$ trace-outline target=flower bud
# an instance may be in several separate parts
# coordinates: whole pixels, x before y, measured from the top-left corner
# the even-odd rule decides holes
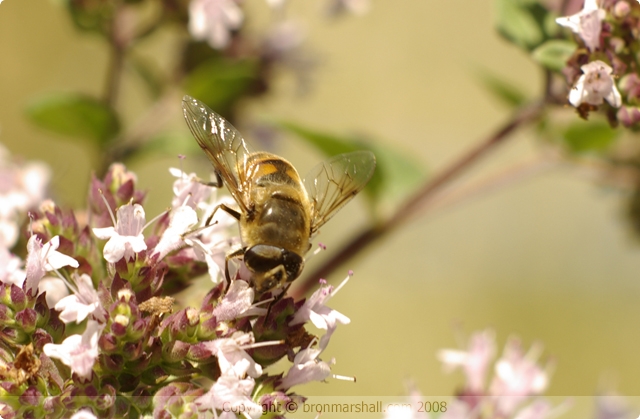
[[[181,361],[186,357],[188,352],[191,345],[189,343],[177,340],[168,343],[164,345],[163,350],[163,359],[169,363],[173,363]]]
[[[26,332],[30,334],[34,332],[36,327],[37,313],[36,311],[30,308],[25,308],[25,309],[17,313],[15,318],[18,325]]]
[[[630,5],[625,1],[619,1],[614,5],[613,10],[613,15],[618,18],[623,18],[627,16],[629,14],[630,10]]]
[[[26,406],[34,406],[34,407],[39,405],[43,398],[41,393],[34,387],[29,387],[20,395],[19,400],[21,405]]]
[[[617,114],[617,118],[624,126],[629,127],[636,125],[640,120],[640,110],[638,107],[628,106],[623,106],[618,110]]]

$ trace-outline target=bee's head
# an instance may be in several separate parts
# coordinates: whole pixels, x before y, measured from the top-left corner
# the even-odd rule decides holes
[[[244,254],[244,261],[246,266],[252,273],[252,280],[258,295],[283,286],[297,278],[300,274],[302,270],[304,262],[303,258],[299,255],[288,250],[275,246],[259,244],[251,247],[246,250]]]

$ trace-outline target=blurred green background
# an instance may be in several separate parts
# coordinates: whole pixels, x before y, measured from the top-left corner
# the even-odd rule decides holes
[[[622,395],[640,395],[640,303],[640,247],[624,222],[622,194],[595,184],[570,165],[564,165],[527,180],[424,217],[398,231],[333,275],[337,282],[352,268],[356,276],[329,304],[352,319],[351,324],[339,328],[323,357],[337,359],[333,373],[357,376],[357,384],[333,380],[298,389],[302,395],[403,395],[405,380],[412,379],[425,395],[451,395],[462,382],[462,374],[445,375],[435,355],[439,348],[457,347],[457,326],[468,333],[488,327],[496,328],[500,351],[507,336],[518,335],[527,347],[537,339],[545,344],[545,354],[557,364],[547,395],[589,396],[601,389],[604,381],[612,383]],[[477,71],[484,68],[507,78],[533,95],[541,89],[541,74],[523,53],[500,39],[493,29],[492,0],[416,1],[412,0],[374,1],[370,14],[336,21],[322,19],[318,2],[290,0],[308,26],[308,44],[320,55],[321,65],[314,73],[311,92],[299,97],[292,77],[281,76],[272,94],[247,104],[242,120],[285,119],[336,133],[365,133],[397,147],[423,161],[427,171],[434,174],[506,120],[509,113],[479,85]],[[91,147],[38,130],[25,119],[24,110],[30,99],[43,92],[78,91],[101,93],[108,59],[101,39],[81,34],[73,28],[65,11],[52,1],[6,0],[0,6],[0,140],[17,156],[44,161],[52,167],[56,202],[66,205],[82,205],[95,156]],[[129,167],[139,175],[139,186],[149,191],[148,219],[170,203],[172,179],[166,168],[179,164],[173,155],[135,162]],[[524,131],[472,171],[466,180],[534,156],[540,149],[532,132]],[[358,230],[366,212],[362,201],[357,200],[326,225],[319,239],[332,250]],[[303,173],[322,156],[287,137],[274,150],[292,161]],[[119,103],[134,119],[147,103],[144,90],[129,76]],[[173,46],[170,32],[150,39],[144,47],[161,60]],[[189,159],[184,168],[206,177],[210,170],[207,162]],[[187,132],[177,105],[174,120],[165,122]],[[246,0],[246,6],[264,10],[263,0]],[[322,262],[322,254],[309,264]]]

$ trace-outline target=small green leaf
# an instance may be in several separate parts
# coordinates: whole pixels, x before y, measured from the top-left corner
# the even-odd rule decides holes
[[[372,179],[372,182],[379,182],[372,185],[377,195],[380,207],[389,208],[394,208],[420,185],[424,182],[427,172],[424,164],[416,160],[406,152],[401,152],[397,146],[391,146],[387,144],[377,143],[371,148],[376,156],[378,167],[380,171],[378,179]]]
[[[328,133],[315,130],[290,122],[280,122],[278,126],[296,135],[318,149],[327,156],[331,156],[356,151],[362,149],[362,145],[357,143],[351,138],[347,138],[338,136]]]
[[[554,71],[561,71],[566,65],[566,63],[574,52],[576,48],[576,46],[573,42],[565,40],[550,40],[541,45],[532,52],[532,57],[533,59],[547,68]]]
[[[594,121],[580,121],[570,125],[564,132],[563,136],[565,143],[572,152],[577,153],[582,153],[594,151],[602,151],[608,148],[615,140],[619,134],[619,130],[612,129],[606,122]]]
[[[237,61],[214,59],[197,66],[185,79],[185,90],[187,94],[196,97],[218,113],[224,113],[223,109],[228,109],[232,103],[248,91],[257,79],[257,63],[249,60]]]
[[[543,17],[545,10],[541,10],[535,3],[523,1],[509,0],[496,0],[495,3],[497,20],[496,26],[501,35],[510,41],[523,48],[529,50],[535,47],[544,41],[545,35],[540,21]]]
[[[64,94],[52,94],[41,97],[33,101],[27,108],[27,114],[36,125],[53,132],[76,138],[92,140],[100,145],[115,137],[119,130],[119,121],[114,111],[108,106],[95,98],[85,95],[74,93],[66,93]]]
[[[116,6],[115,2],[107,2],[98,0],[80,1],[63,0],[67,7],[73,22],[77,28],[85,31],[96,32],[103,35],[107,34],[111,26],[115,12]]]
[[[519,88],[507,81],[502,77],[491,73],[485,70],[481,70],[478,72],[478,76],[485,88],[501,101],[507,105],[515,108],[520,106],[527,101],[526,94]]]

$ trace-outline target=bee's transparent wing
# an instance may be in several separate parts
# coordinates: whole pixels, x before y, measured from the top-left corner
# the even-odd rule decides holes
[[[247,210],[247,203],[245,199],[248,186],[246,181],[245,168],[248,156],[252,151],[239,132],[227,121],[203,103],[185,94],[183,98],[183,110],[186,122],[191,132],[212,163],[216,171],[223,180],[228,189],[243,211]]]
[[[311,235],[315,234],[320,227],[325,223],[341,208],[345,205],[359,192],[363,189],[370,179],[376,166],[376,160],[374,154],[369,151],[357,151],[336,156],[314,167],[307,175],[303,181],[311,204]]]

